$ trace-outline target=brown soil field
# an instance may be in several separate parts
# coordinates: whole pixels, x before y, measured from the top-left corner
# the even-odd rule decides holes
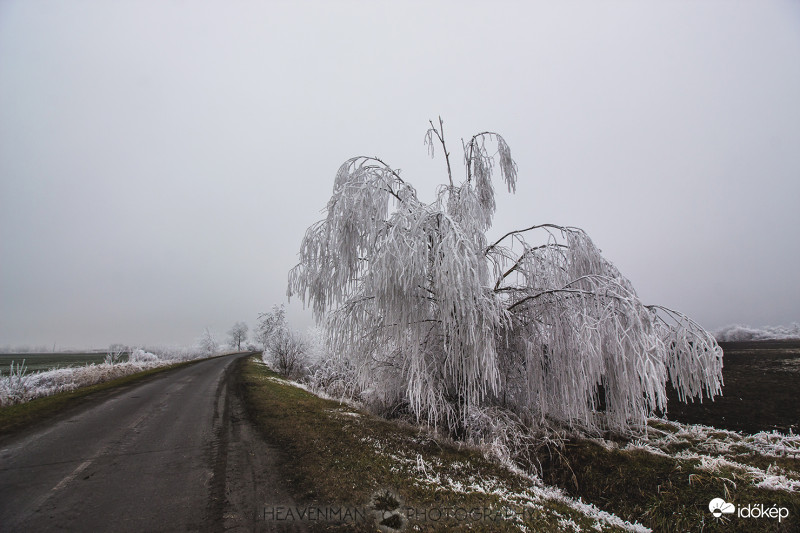
[[[800,429],[800,340],[782,341],[720,342],[724,352],[722,395],[711,401],[707,399],[687,404],[680,402],[675,391],[669,388],[667,418],[684,423],[701,424],[748,433],[776,430],[786,434],[790,431],[797,434]]]

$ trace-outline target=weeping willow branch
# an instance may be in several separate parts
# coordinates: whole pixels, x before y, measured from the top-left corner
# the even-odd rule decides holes
[[[572,231],[583,231],[578,228],[557,225],[555,224],[545,223],[547,224],[538,224],[524,229],[511,231],[505,234],[486,249],[485,253],[488,254],[507,238],[511,236],[520,234],[543,228],[548,228],[561,231],[562,233]]]
[[[441,144],[445,157],[447,168],[448,177],[450,188],[454,187],[449,156],[450,155],[446,147],[444,136],[443,119],[439,115],[439,129],[436,128],[431,120],[429,120],[431,127],[426,133],[425,142],[428,147],[430,157],[434,157],[434,151],[432,135],[435,135]]]

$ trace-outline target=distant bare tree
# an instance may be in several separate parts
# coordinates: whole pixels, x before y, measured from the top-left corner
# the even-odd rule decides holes
[[[235,348],[237,351],[241,351],[241,344],[246,341],[247,337],[248,330],[248,326],[243,322],[238,322],[228,331],[229,339],[229,344],[231,348]]]

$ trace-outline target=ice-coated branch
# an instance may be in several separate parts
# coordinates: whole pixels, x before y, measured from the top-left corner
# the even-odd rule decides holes
[[[495,248],[508,237],[517,235],[538,229],[547,228],[557,230],[563,233],[571,231],[583,231],[578,228],[553,224],[549,223],[537,224],[523,229],[510,231],[501,237],[487,248],[485,253],[487,254]]]
[[[425,143],[428,148],[429,154],[432,158],[434,155],[434,145],[432,136],[435,135],[442,146],[446,161],[449,184],[451,188],[455,186],[453,180],[451,166],[449,156],[450,154],[447,150],[444,135],[443,119],[439,115],[439,127],[438,131],[432,120],[429,120],[431,127],[426,134]]]
[[[448,185],[440,186],[432,203],[420,202],[414,189],[390,166],[375,156],[348,159],[338,170],[325,219],[309,227],[301,245],[298,264],[289,274],[289,295],[299,295],[328,326],[331,350],[347,360],[346,373],[352,381],[341,389],[368,392],[370,404],[405,411],[429,423],[442,425],[457,436],[462,434],[474,407],[501,405],[527,423],[545,428],[558,424],[585,431],[610,430],[621,431],[644,424],[649,413],[666,408],[666,384],[669,379],[683,400],[720,394],[722,353],[712,336],[682,314],[657,306],[644,306],[629,281],[602,254],[583,230],[567,226],[541,223],[507,233],[489,245],[485,233],[491,226],[495,209],[492,171],[497,163],[510,193],[516,188],[517,169],[504,138],[493,132],[482,132],[463,144],[467,178],[459,185],[454,184],[440,116],[438,126],[431,121],[425,141],[432,156],[435,142],[441,143],[447,161]],[[486,147],[492,142],[498,146],[493,153]]]
[[[677,392],[682,402],[698,398],[701,402],[704,394],[709,397],[721,394],[722,380],[723,353],[713,336],[686,315],[659,305],[652,305],[647,308],[652,312],[655,322],[666,349],[667,356],[666,361],[670,382]]]

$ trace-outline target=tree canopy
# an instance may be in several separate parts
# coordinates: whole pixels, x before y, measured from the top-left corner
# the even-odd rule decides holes
[[[301,244],[299,264],[289,273],[289,295],[297,295],[328,323],[332,347],[355,363],[358,382],[381,402],[405,405],[415,416],[457,432],[475,407],[497,404],[512,410],[532,426],[546,426],[554,422],[581,430],[624,430],[643,424],[654,410],[666,410],[666,384],[672,383],[683,401],[721,393],[722,352],[713,337],[689,318],[673,310],[641,303],[630,282],[601,254],[584,230],[555,224],[539,224],[509,232],[491,243],[486,238],[496,208],[493,181],[497,171],[508,192],[515,192],[518,172],[507,142],[495,132],[482,132],[463,142],[464,181],[455,185],[441,119],[428,130],[425,140],[432,157],[436,145],[444,152],[449,178],[429,204],[420,201],[414,188],[394,169],[377,157],[360,156],[345,161],[337,171],[325,218],[309,227]]]

